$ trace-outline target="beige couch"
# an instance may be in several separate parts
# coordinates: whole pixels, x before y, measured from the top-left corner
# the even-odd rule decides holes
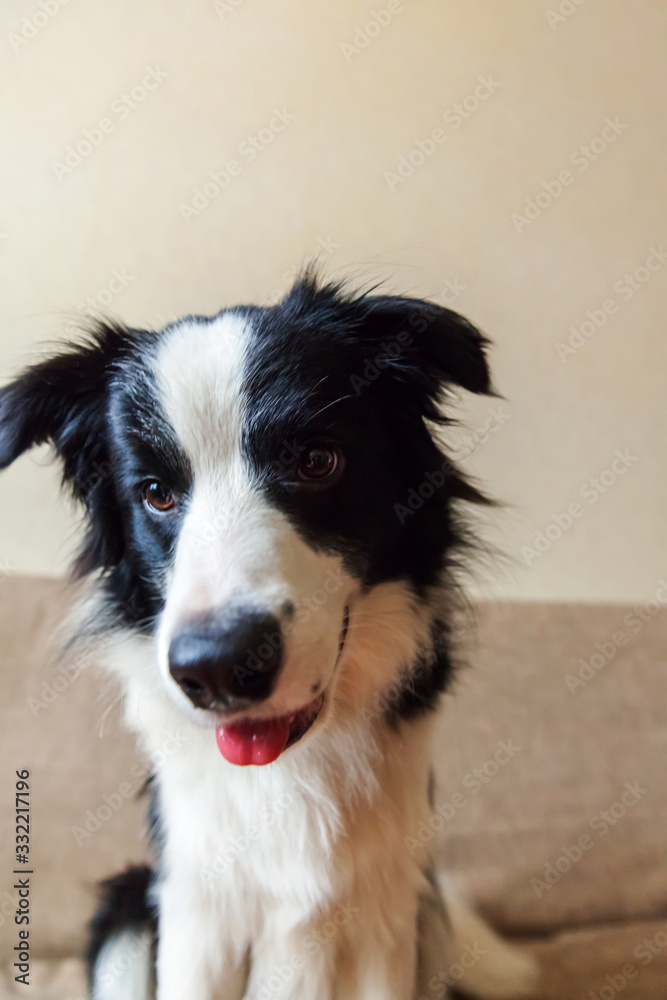
[[[667,1000],[667,865],[665,861],[667,714],[667,611],[649,604],[635,612],[625,606],[491,604],[478,606],[478,626],[461,634],[472,667],[458,676],[456,696],[447,700],[438,734],[436,807],[430,827],[417,830],[408,848],[419,853],[428,841],[489,918],[507,933],[525,939],[544,962],[544,981],[536,1000],[610,998],[620,992],[623,1000]],[[50,638],[67,605],[60,583],[14,576],[0,585],[0,674],[2,793],[0,804],[0,960],[6,976],[0,980],[0,1000],[17,996],[46,1000],[77,1000],[86,996],[79,962],[85,923],[93,909],[95,881],[146,855],[142,837],[145,803],[137,798],[144,771],[118,721],[115,692],[91,669],[61,671],[49,658]],[[13,924],[14,771],[31,770],[33,892],[32,911],[33,986],[14,986],[10,969],[17,928]]]

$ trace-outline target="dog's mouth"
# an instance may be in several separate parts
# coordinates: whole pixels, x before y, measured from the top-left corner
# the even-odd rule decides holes
[[[216,726],[216,739],[219,750],[228,762],[238,765],[265,765],[273,762],[286,750],[304,737],[319,717],[325,702],[325,693],[320,693],[315,699],[300,709],[286,715],[269,718],[245,718]],[[350,612],[346,605],[339,639],[338,662],[342,653],[348,633]]]
[[[287,749],[303,737],[312,726],[320,714],[324,701],[324,695],[320,694],[315,700],[295,712],[278,717],[263,719],[248,718],[216,727],[216,739],[219,750],[228,762],[239,765],[265,765],[273,762]]]

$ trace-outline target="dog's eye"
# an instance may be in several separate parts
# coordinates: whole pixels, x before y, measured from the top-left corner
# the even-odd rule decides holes
[[[342,454],[337,446],[323,443],[315,443],[306,445],[299,457],[296,469],[296,480],[303,482],[319,483],[330,479],[342,469]]]
[[[166,513],[175,507],[175,499],[173,495],[163,484],[156,480],[152,480],[144,484],[142,491],[142,497],[145,504],[150,509],[159,513]]]

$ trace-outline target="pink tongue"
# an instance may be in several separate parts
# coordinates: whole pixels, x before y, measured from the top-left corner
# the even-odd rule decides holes
[[[277,759],[286,747],[290,734],[290,725],[287,717],[266,720],[245,720],[216,728],[216,739],[218,747],[224,758],[231,763],[239,765],[266,765]]]

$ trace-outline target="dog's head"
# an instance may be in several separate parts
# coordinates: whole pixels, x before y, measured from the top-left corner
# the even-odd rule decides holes
[[[169,694],[193,720],[217,729],[220,750],[235,763],[268,763],[307,731],[328,699],[344,646],[355,641],[350,623],[370,614],[368,600],[380,588],[398,584],[415,608],[438,585],[460,540],[455,502],[482,499],[447,460],[434,441],[428,425],[443,419],[438,405],[456,385],[477,393],[490,391],[483,336],[451,310],[408,298],[347,294],[306,277],[278,306],[229,309],[212,318],[190,317],[155,334],[99,325],[88,341],[36,365],[0,391],[0,469],[33,445],[49,440],[64,463],[64,479],[86,508],[88,529],[77,565],[78,576],[95,573],[118,627],[154,636],[159,669]]]

